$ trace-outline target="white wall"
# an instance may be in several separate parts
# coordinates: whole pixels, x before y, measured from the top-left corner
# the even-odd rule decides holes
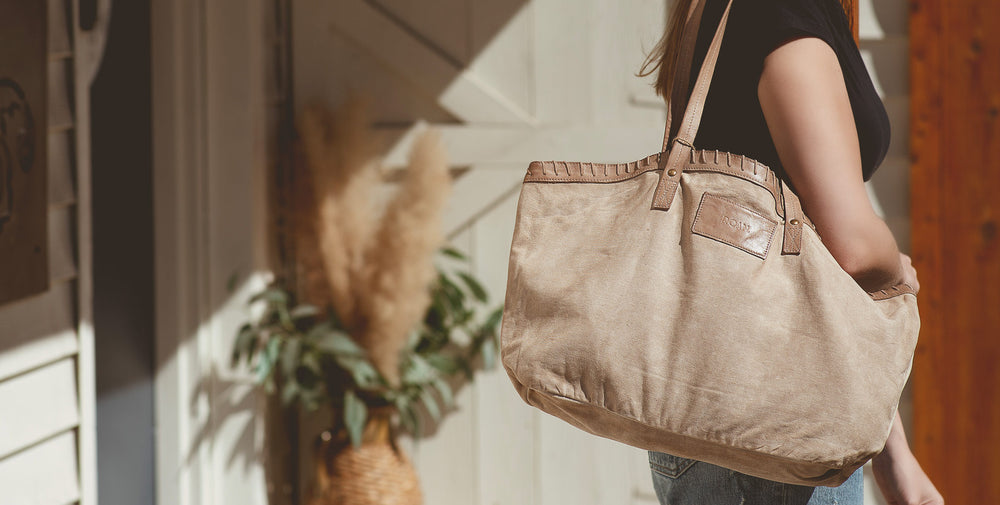
[[[154,189],[156,321],[156,499],[161,505],[264,504],[266,500],[262,450],[263,412],[259,396],[246,374],[235,373],[228,364],[234,332],[247,316],[245,303],[250,292],[261,287],[266,264],[267,203],[265,198],[267,101],[264,87],[272,75],[265,70],[267,38],[265,29],[270,3],[262,0],[152,0]],[[230,278],[235,279],[234,291],[229,291]]]

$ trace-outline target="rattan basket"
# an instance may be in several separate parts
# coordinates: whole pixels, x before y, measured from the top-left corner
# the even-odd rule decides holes
[[[315,458],[316,478],[313,496],[309,501],[310,505],[422,505],[422,497],[416,470],[410,461],[395,443],[392,434],[388,415],[373,415],[366,425],[361,446],[357,448],[351,447],[344,429],[323,432],[317,440]]]

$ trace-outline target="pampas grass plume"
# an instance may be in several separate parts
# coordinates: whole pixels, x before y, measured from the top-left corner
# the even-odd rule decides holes
[[[373,228],[373,201],[371,196],[379,183],[377,164],[378,140],[369,126],[366,103],[360,100],[352,100],[333,113],[320,106],[311,106],[303,112],[299,128],[314,198],[314,229],[333,308],[337,315],[349,330],[360,331],[363,325],[358,309],[358,289],[367,280],[363,279],[365,246],[369,243]]]
[[[327,301],[356,341],[367,351],[374,366],[394,385],[399,380],[399,357],[410,333],[421,323],[430,301],[430,289],[436,276],[433,256],[443,243],[441,218],[451,187],[447,156],[439,134],[433,130],[421,133],[414,143],[400,186],[381,213],[375,209],[376,193],[381,181],[377,159],[378,138],[370,127],[364,101],[352,100],[334,112],[316,106],[305,109],[299,124],[302,150],[308,170],[305,179],[312,192],[303,200],[307,224],[297,232],[297,243],[311,249],[302,252],[306,292],[314,303]]]
[[[443,243],[441,224],[442,213],[451,189],[447,155],[439,134],[434,131],[425,131],[414,142],[401,187],[386,209],[375,237],[366,250],[367,277],[369,282],[362,287],[363,295],[359,297],[366,320],[366,328],[362,341],[376,367],[393,383],[398,379],[399,353],[405,344],[409,333],[421,322],[430,302],[430,287],[436,276],[433,256]]]

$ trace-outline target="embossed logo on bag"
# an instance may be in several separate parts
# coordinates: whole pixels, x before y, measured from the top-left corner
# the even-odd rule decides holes
[[[763,259],[765,258],[772,242],[778,223],[762,215],[736,203],[708,193],[704,193],[692,226],[692,232],[731,246]]]

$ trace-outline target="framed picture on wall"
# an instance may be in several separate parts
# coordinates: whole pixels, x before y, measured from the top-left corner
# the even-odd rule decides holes
[[[49,284],[48,257],[47,138],[48,132],[47,109],[47,69],[49,64],[47,46],[47,1],[0,0],[0,30],[4,42],[0,47],[0,304],[47,291]]]

